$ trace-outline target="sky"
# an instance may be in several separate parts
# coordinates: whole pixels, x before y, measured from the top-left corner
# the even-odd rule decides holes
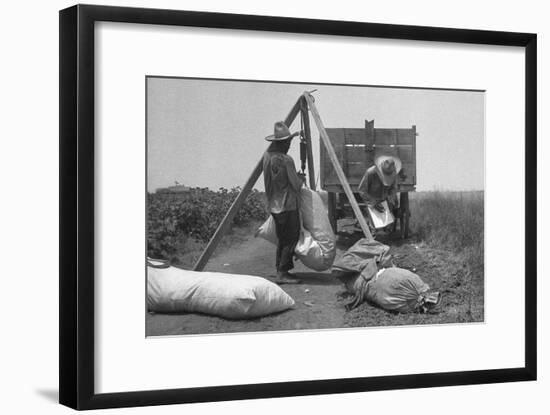
[[[326,128],[363,128],[366,119],[374,121],[374,128],[409,128],[415,124],[417,129],[417,190],[484,190],[485,92],[377,87],[254,82],[148,77],[147,82],[147,190],[153,192],[158,188],[173,185],[176,181],[190,187],[229,188],[244,185],[268,145],[264,138],[273,132],[274,122],[284,119],[303,91],[317,89],[314,95],[317,108]],[[315,175],[319,176],[319,134],[311,116]],[[294,140],[290,153],[299,167],[298,140]],[[300,121],[298,116],[290,131],[300,130]],[[255,188],[263,191],[263,181],[260,176]]]

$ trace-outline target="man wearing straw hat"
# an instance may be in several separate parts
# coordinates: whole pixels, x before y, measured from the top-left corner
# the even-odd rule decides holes
[[[379,212],[385,212],[384,202],[387,202],[388,206],[390,212],[396,212],[398,208],[397,193],[396,194],[397,184],[397,174],[401,171],[402,165],[401,161],[398,157],[387,155],[383,155],[375,158],[374,165],[367,169],[359,185],[358,191],[369,208],[374,209]]]
[[[293,159],[287,155],[293,137],[298,136],[299,132],[291,134],[288,127],[282,122],[276,122],[274,126],[274,133],[264,138],[272,143],[263,157],[263,170],[265,190],[269,210],[274,220],[278,242],[276,254],[276,263],[277,275],[274,281],[279,284],[300,283],[289,271],[294,267],[293,260],[294,251],[300,235],[300,225],[298,209],[299,191],[305,181],[305,177],[297,173]]]

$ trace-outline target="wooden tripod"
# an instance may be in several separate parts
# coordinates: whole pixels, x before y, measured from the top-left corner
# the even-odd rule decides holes
[[[360,209],[340,164],[329,137],[326,131],[314,102],[313,96],[308,92],[304,92],[298,99],[284,120],[285,124],[290,127],[293,122],[300,112],[302,116],[304,133],[307,149],[307,162],[310,187],[315,190],[315,182],[313,156],[310,126],[309,121],[309,112],[311,112],[314,121],[320,134],[321,141],[324,145],[331,162],[357,219],[366,238],[370,240],[373,239],[365,219]],[[261,158],[254,169],[251,175],[234,201],[203,252],[193,268],[196,271],[202,271],[224,235],[230,227],[233,219],[260,176],[263,169],[263,158]]]

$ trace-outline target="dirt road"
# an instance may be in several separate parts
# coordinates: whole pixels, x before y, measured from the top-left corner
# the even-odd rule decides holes
[[[250,320],[231,321],[220,318],[197,314],[175,315],[149,315],[147,322],[147,333],[151,335],[232,332],[301,329],[305,328],[312,329],[342,327],[344,323],[343,318],[345,312],[343,303],[337,300],[337,293],[342,291],[341,285],[330,276],[330,272],[322,273],[312,272],[297,261],[294,271],[300,278],[301,284],[281,286],[295,300],[296,304],[291,310],[262,318]],[[251,236],[249,239],[220,253],[211,259],[205,270],[230,273],[256,275],[268,278],[274,273],[275,247],[268,242]]]
[[[151,336],[283,330],[378,326],[388,325],[454,323],[461,322],[483,321],[483,275],[464,276],[461,258],[450,252],[429,248],[413,238],[406,241],[379,238],[382,242],[390,244],[395,265],[415,271],[431,287],[444,293],[441,311],[437,314],[393,314],[368,304],[363,304],[351,312],[346,312],[343,286],[327,272],[313,272],[297,261],[294,271],[301,280],[301,284],[281,286],[295,300],[296,304],[291,310],[258,319],[233,321],[199,314],[147,314],[147,335]],[[268,278],[274,273],[275,247],[266,241],[254,237],[251,231],[235,239],[231,245],[222,247],[207,265],[206,270],[230,273],[255,275]],[[338,235],[337,257],[361,237],[360,233],[342,233]]]

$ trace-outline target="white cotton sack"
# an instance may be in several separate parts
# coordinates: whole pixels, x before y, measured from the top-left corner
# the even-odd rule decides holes
[[[147,267],[147,305],[149,311],[171,313],[185,312],[190,313],[194,312],[214,315],[231,319],[245,319],[259,317],[285,310],[291,307],[295,304],[294,300],[277,285],[264,278],[255,276],[209,272],[199,272],[179,269],[174,267],[162,268]]]
[[[255,237],[259,237],[273,244],[277,245],[278,239],[276,233],[275,222],[271,214],[266,221],[259,227],[255,234]]]
[[[297,244],[295,252],[301,262],[309,268],[318,271],[323,271],[329,269],[333,264],[336,252],[336,239],[329,220],[327,202],[328,197],[326,192],[322,191],[316,192],[302,186],[300,193],[300,204],[299,208],[302,225],[299,242]],[[274,218],[271,215],[260,227],[255,235],[264,239],[276,245],[278,241],[276,234]]]
[[[323,271],[329,269],[333,264],[335,256],[335,249],[329,249],[320,241],[315,240],[310,232],[303,228],[301,229],[300,238],[295,249],[295,253],[299,259],[306,267],[318,271]]]
[[[374,229],[380,229],[385,227],[393,223],[395,219],[392,213],[389,208],[387,201],[383,201],[381,204],[383,208],[382,212],[378,211],[374,206],[368,205],[367,206],[368,211],[373,223]]]

